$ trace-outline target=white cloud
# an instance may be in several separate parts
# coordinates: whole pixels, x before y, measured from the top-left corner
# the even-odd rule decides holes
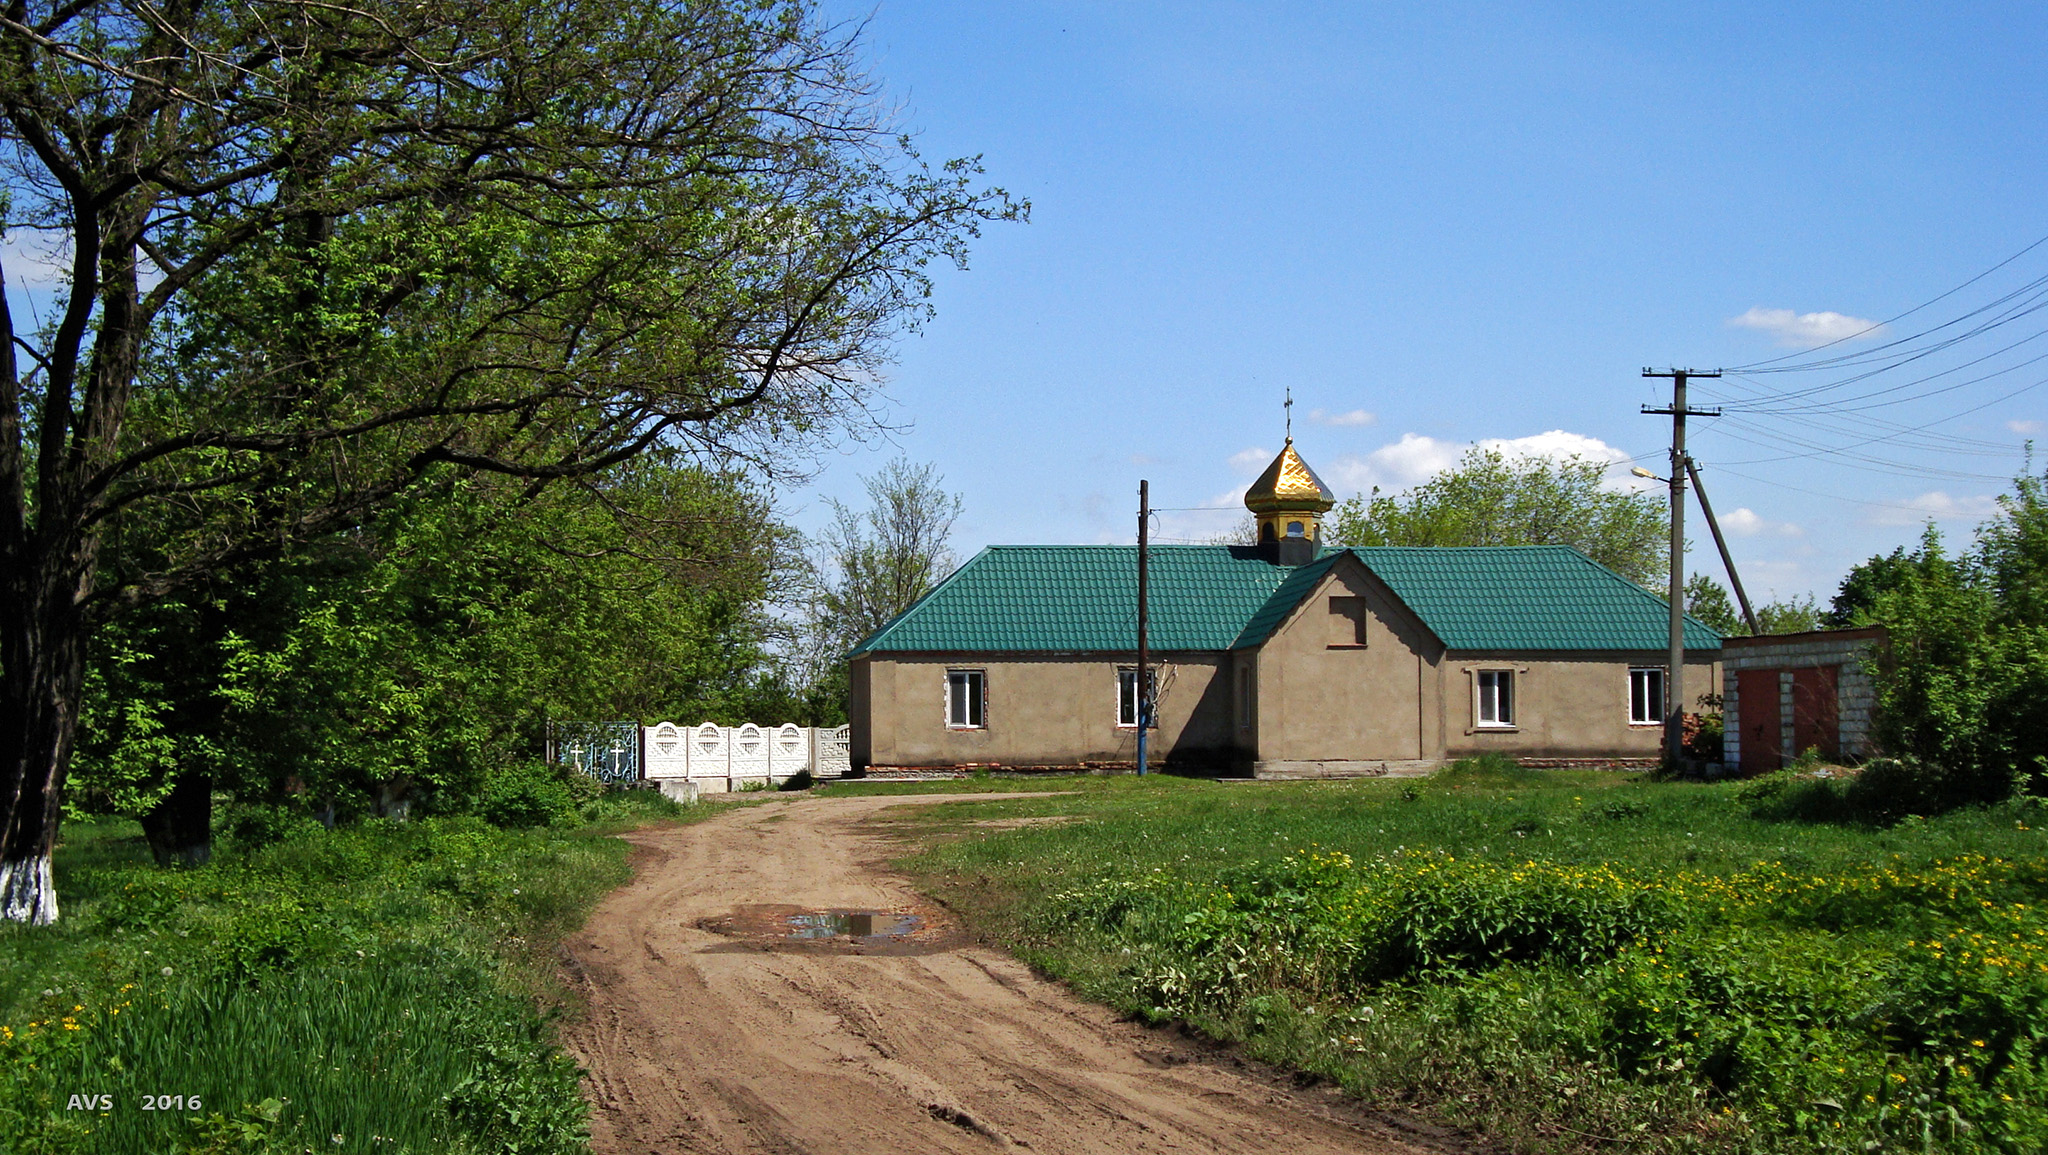
[[[1477,444],[1486,449],[1497,450],[1509,457],[1539,457],[1557,459],[1582,458],[1614,463],[1624,463],[1632,460],[1629,454],[1596,438],[1559,429],[1513,439],[1483,439]]]
[[[1340,494],[1362,494],[1376,485],[1385,492],[1412,487],[1453,467],[1473,443],[1408,432],[1395,442],[1384,444],[1367,455],[1344,455],[1329,463],[1329,469],[1318,468]],[[1528,436],[1489,436],[1476,443],[1506,457],[1545,457],[1559,461],[1576,458],[1628,466],[1629,454],[1596,437],[1563,430],[1548,430]],[[1615,489],[1638,489],[1652,485],[1617,469],[1609,473],[1608,484]]]
[[[61,247],[65,242],[63,235],[37,230],[19,229],[0,236],[0,267],[4,267],[7,285],[10,289],[59,287],[67,282],[70,264]]]
[[[1338,427],[1365,427],[1377,423],[1377,415],[1362,408],[1340,413],[1331,413],[1319,408],[1311,411],[1308,418],[1315,424]]]
[[[1811,348],[1849,338],[1868,339],[1883,335],[1885,328],[1881,323],[1831,311],[1797,313],[1790,309],[1771,309],[1754,307],[1728,321],[1731,326],[1760,330],[1775,335],[1778,346],[1790,348]]]
[[[1995,515],[1998,507],[1994,497],[1987,495],[1970,495],[1954,496],[1938,490],[1921,494],[1889,508],[1878,510],[1869,519],[1876,525],[1915,525],[1929,521],[1980,521]]]
[[[1376,486],[1388,493],[1409,488],[1455,466],[1472,444],[1439,439],[1412,432],[1364,456],[1347,455],[1336,458],[1323,473],[1340,493],[1365,492]],[[1632,460],[1626,452],[1594,437],[1558,429],[1517,438],[1488,438],[1475,443],[1481,448],[1497,451],[1510,458],[1589,459],[1615,465],[1627,464]],[[1640,488],[1649,484],[1612,470],[1607,485],[1620,489]]]
[[[1729,533],[1737,536],[1750,537],[1762,536],[1797,537],[1804,536],[1803,528],[1793,523],[1768,520],[1747,507],[1740,507],[1719,515],[1719,523]]]
[[[2048,431],[2048,423],[2036,420],[2014,420],[2006,422],[2006,427],[2012,432],[2024,435],[2037,435]]]
[[[1319,469],[1340,493],[1368,491],[1375,486],[1388,490],[1407,488],[1453,466],[1467,447],[1464,443],[1442,440],[1411,432],[1404,433],[1398,441],[1381,447],[1364,456],[1344,455],[1334,460],[1327,471]]]
[[[1228,466],[1235,472],[1248,475],[1255,475],[1269,465],[1276,454],[1262,447],[1252,447],[1231,455],[1227,460]]]

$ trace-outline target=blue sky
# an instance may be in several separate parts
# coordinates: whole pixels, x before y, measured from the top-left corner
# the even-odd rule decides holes
[[[936,320],[904,344],[886,390],[900,431],[888,443],[851,445],[782,503],[800,528],[822,524],[824,496],[858,499],[859,477],[898,452],[936,465],[967,507],[956,536],[963,556],[985,544],[1130,540],[1139,478],[1162,507],[1224,507],[1161,514],[1163,536],[1195,539],[1230,528],[1232,497],[1281,445],[1281,391],[1294,388],[1296,446],[1343,495],[1368,486],[1406,487],[1482,440],[1535,452],[1586,452],[1663,471],[1668,422],[1637,412],[1669,386],[1639,378],[1644,365],[1726,366],[1871,353],[2048,275],[2048,245],[1930,308],[1815,354],[1801,349],[1914,309],[2046,236],[2048,13],[2033,5],[983,4],[886,1],[827,10],[867,21],[868,59],[928,158],[982,154],[989,179],[1033,201],[1032,223],[989,230],[966,273],[939,276]],[[2020,339],[2048,328],[2024,314],[1951,349],[1846,385],[1847,370],[1754,375],[1696,389],[1695,404],[1829,386],[1805,412],[1780,402],[1694,426],[1693,449],[1754,595],[1829,594],[1850,564],[1914,539],[1927,517],[1964,536],[2022,464],[2021,442],[2048,429],[2047,360]],[[1692,567],[1719,568],[1696,512]],[[1978,369],[1914,382],[1982,356]]]

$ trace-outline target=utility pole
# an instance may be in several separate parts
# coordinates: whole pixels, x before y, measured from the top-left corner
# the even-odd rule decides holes
[[[1137,772],[1141,777],[1148,773],[1148,742],[1151,707],[1148,673],[1149,658],[1147,633],[1148,613],[1149,482],[1141,479],[1139,490],[1137,604],[1137,665],[1134,689],[1137,727]]]
[[[1683,749],[1684,592],[1683,561],[1684,542],[1683,525],[1685,480],[1688,461],[1685,446],[1685,420],[1687,416],[1719,417],[1720,410],[1691,410],[1687,403],[1687,384],[1689,377],[1718,378],[1721,372],[1671,368],[1660,372],[1647,367],[1641,372],[1644,378],[1670,378],[1673,382],[1673,399],[1669,408],[1642,407],[1643,414],[1670,415],[1674,421],[1670,457],[1669,494],[1671,517],[1669,577],[1669,630],[1664,712],[1664,758],[1667,768],[1675,771],[1681,765]]]
[[[1720,554],[1745,620],[1753,635],[1761,634],[1756,617],[1742,585],[1731,555],[1712,509],[1694,461],[1688,456],[1686,460],[1686,470],[1689,475]]]

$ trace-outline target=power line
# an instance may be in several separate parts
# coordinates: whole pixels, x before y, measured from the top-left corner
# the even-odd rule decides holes
[[[1715,466],[1730,475],[1776,488],[1837,501],[1877,508],[1896,510],[1931,517],[1933,513],[1923,507],[1848,497],[1786,484],[1776,480],[1764,478],[1719,466]]]
[[[1793,366],[1782,369],[1765,368],[1796,357],[1803,356],[1852,341],[1933,306],[2008,266],[2044,244],[2048,244],[2048,236],[2044,236],[2003,260],[1945,292],[1923,303],[1858,332],[1846,335],[1815,348],[1787,354],[1780,357],[1733,368],[1740,371],[1763,372],[1795,371],[1813,366]]]

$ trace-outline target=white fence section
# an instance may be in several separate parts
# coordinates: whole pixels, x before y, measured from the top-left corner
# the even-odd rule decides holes
[[[731,789],[739,790],[751,787],[758,789],[767,788],[770,784],[768,737],[757,725],[747,723],[730,732],[728,741]]]
[[[850,727],[842,726],[835,728],[815,728],[811,731],[812,741],[812,775],[817,778],[842,778],[850,772]]]
[[[691,739],[688,745],[690,779],[699,783],[701,792],[720,792],[730,789],[729,776],[729,736],[727,730],[707,722],[691,730]]]
[[[788,724],[768,730],[751,723],[729,729],[709,722],[688,728],[667,722],[643,728],[645,778],[652,780],[687,780],[701,794],[776,787],[802,772],[817,778],[843,778],[849,771],[849,728],[810,728]]]
[[[805,728],[789,723],[775,729],[770,736],[769,761],[771,777],[778,782],[785,781],[798,773],[810,770],[810,738]]]
[[[643,735],[644,751],[644,775],[651,780],[682,779],[688,777],[688,735],[669,722],[646,728]]]

